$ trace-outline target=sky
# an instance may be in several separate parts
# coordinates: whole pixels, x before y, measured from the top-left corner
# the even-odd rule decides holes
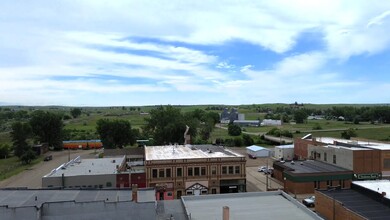
[[[202,0],[154,0],[124,1],[82,0],[78,1],[40,0],[29,1],[13,0],[1,0],[0,5],[0,105],[54,105],[77,106],[118,106],[224,104],[228,105],[274,103],[362,103],[390,103],[390,1],[376,0],[323,0],[297,0],[291,1],[271,0],[248,1]]]

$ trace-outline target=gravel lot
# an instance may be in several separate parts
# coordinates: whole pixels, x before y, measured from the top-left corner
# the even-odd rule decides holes
[[[70,150],[72,151],[49,152],[44,155],[52,155],[53,159],[50,161],[43,161],[18,174],[0,182],[0,188],[15,187],[27,187],[33,189],[37,188],[41,188],[42,184],[42,177],[50,172],[62,164],[68,162],[68,155],[70,155],[70,159],[77,158],[75,157],[80,156],[83,158],[89,158],[94,157],[94,150]]]

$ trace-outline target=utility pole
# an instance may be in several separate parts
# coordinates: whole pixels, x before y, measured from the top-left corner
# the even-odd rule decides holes
[[[269,170],[268,163],[268,158],[267,156],[266,165],[266,191],[268,191],[268,171],[269,173],[268,168]]]

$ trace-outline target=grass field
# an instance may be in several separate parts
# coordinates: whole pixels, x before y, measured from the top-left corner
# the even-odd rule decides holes
[[[34,160],[29,164],[22,164],[17,157],[12,157],[5,159],[1,159],[0,162],[0,181],[8,178],[21,172],[35,164],[36,164],[42,161],[43,160],[43,156],[40,156]]]

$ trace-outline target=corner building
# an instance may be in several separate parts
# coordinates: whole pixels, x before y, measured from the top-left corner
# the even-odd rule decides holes
[[[172,145],[168,146],[145,146],[145,153],[146,186],[156,188],[156,200],[163,200],[178,199],[185,195],[201,195],[208,194],[231,193],[246,192],[246,174],[245,172],[246,158],[242,155],[221,146],[207,145]]]

